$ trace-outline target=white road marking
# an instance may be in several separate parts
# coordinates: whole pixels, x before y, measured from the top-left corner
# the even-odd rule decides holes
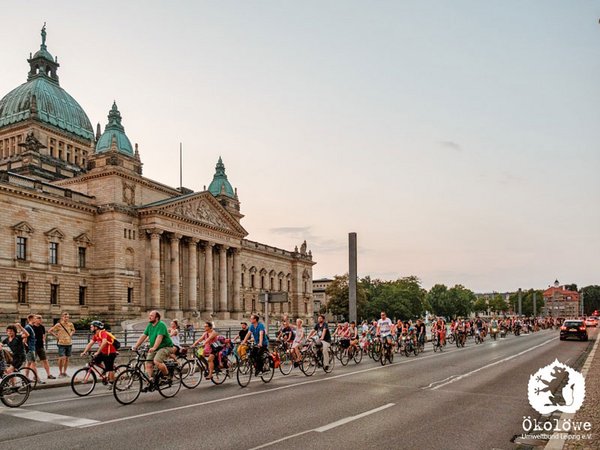
[[[513,359],[547,344],[559,338],[555,337],[542,343],[532,347],[528,349],[518,353],[494,362],[483,366],[471,371],[456,377],[450,380],[431,388],[431,390],[436,390],[460,380],[480,371],[496,365]]]
[[[390,403],[363,413],[345,418],[321,427],[315,429],[314,431],[319,432],[324,432],[342,425],[361,418],[378,412],[393,406],[396,405],[393,403]]]
[[[67,416],[44,412],[26,410],[24,409],[2,409],[0,412],[2,414],[24,419],[55,424],[70,427],[78,427],[98,423],[98,421],[96,420]]]
[[[362,413],[357,415],[347,417],[323,426],[293,434],[252,448],[251,450],[256,450],[268,447],[281,442],[306,434],[312,432],[317,432],[321,433],[345,424],[362,418],[386,409],[395,405],[394,403],[390,403]]]

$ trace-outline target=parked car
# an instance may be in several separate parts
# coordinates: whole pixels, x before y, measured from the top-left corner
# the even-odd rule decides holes
[[[583,320],[565,320],[560,329],[560,340],[565,340],[570,337],[574,337],[584,341],[588,340],[587,328]]]
[[[598,325],[598,319],[597,317],[589,316],[585,321],[585,325],[588,327],[597,327]]]

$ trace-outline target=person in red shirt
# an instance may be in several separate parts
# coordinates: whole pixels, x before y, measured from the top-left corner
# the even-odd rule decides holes
[[[90,328],[94,335],[81,354],[82,357],[89,352],[95,343],[99,343],[99,347],[94,356],[93,362],[96,364],[103,364],[105,371],[108,375],[109,381],[114,383],[114,362],[117,355],[117,351],[113,345],[114,339],[104,328],[104,324],[99,321],[93,321],[90,326]]]

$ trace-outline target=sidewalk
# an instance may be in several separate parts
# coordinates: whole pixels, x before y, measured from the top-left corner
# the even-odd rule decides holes
[[[592,426],[591,432],[593,436],[591,440],[568,440],[563,447],[563,450],[600,449],[600,350],[599,346],[600,342],[600,333],[596,337],[597,341],[590,355],[584,365],[583,370],[585,376],[586,388],[586,396],[582,407],[575,415],[574,421],[590,422]],[[585,372],[587,365],[587,374]]]

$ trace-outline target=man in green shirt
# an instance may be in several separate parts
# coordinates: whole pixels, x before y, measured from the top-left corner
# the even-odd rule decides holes
[[[165,323],[161,321],[161,317],[158,311],[154,310],[149,312],[149,323],[133,348],[135,350],[144,342],[148,339],[150,346],[147,357],[146,368],[149,377],[152,378],[154,365],[161,371],[164,376],[168,375],[167,367],[164,363],[173,350],[173,344],[169,334]]]

